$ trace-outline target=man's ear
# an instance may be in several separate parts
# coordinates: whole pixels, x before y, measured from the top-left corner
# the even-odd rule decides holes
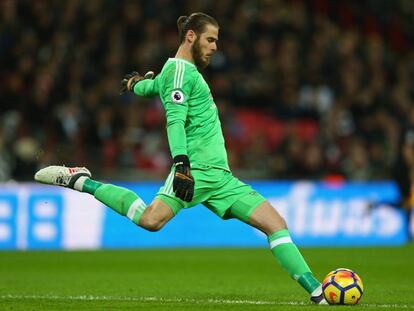
[[[197,38],[197,37],[196,33],[192,30],[188,30],[187,35],[186,33],[186,38],[187,40],[190,44],[194,42]]]

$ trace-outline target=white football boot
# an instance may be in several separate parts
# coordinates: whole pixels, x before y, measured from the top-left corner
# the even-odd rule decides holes
[[[54,166],[49,166],[44,168],[37,171],[34,177],[35,181],[46,184],[53,185],[61,186],[69,188],[74,189],[75,182],[77,181],[79,177],[84,176],[90,178],[91,174],[87,168],[83,167],[76,167]]]
[[[314,304],[323,305],[327,305],[328,303],[324,297],[322,290],[322,285],[321,285],[313,291],[311,295],[310,299]]]

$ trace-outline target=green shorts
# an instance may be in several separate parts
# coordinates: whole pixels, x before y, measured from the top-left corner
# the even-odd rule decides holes
[[[217,215],[223,219],[236,218],[246,222],[249,218],[254,209],[266,200],[261,194],[252,189],[252,187],[244,183],[237,178],[233,176],[231,172],[218,168],[207,167],[209,168],[192,168],[191,172],[195,182],[194,196],[192,202],[185,202],[175,196],[172,187],[172,183],[174,175],[174,167],[168,176],[164,185],[160,189],[155,198],[160,199],[168,205],[176,215],[182,208],[189,208],[201,203]]]

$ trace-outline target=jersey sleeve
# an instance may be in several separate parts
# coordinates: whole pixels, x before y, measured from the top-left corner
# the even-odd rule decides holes
[[[183,154],[187,156],[187,142],[185,129],[185,125],[187,117],[188,105],[188,99],[190,96],[194,83],[194,75],[190,74],[189,70],[184,63],[178,61],[173,63],[166,68],[162,76],[163,79],[159,94],[164,106],[166,112],[167,128],[167,132],[168,140],[172,157]]]
[[[157,76],[153,79],[146,79],[142,80],[135,84],[133,91],[136,95],[144,97],[153,97],[159,95],[159,90],[158,77],[160,76]]]

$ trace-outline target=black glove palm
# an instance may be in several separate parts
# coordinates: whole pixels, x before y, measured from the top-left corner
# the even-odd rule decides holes
[[[182,200],[187,202],[191,202],[194,192],[194,185],[195,183],[190,171],[190,165],[189,161],[188,156],[184,155],[179,155],[174,158],[175,168],[175,172],[173,182],[173,190],[176,196]]]

